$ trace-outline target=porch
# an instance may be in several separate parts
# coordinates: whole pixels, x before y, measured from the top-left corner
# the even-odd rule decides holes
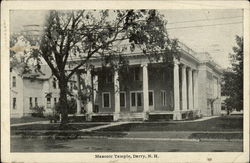
[[[198,72],[195,66],[180,62],[181,61],[174,60],[174,65],[171,69],[166,69],[166,65],[157,63],[149,64],[147,62],[139,64],[137,62],[129,67],[134,71],[130,71],[128,76],[124,77],[118,68],[108,72],[93,73],[92,68],[85,69],[84,79],[87,86],[91,88],[90,92],[92,92],[91,98],[89,98],[84,106],[86,113],[87,120],[92,120],[96,117],[112,117],[113,121],[122,120],[132,120],[134,119],[147,120],[151,117],[166,117],[166,119],[178,120],[187,119],[188,114],[199,113],[198,108],[198,87],[197,78]],[[77,76],[77,80],[78,92],[81,91],[80,80],[82,74],[78,73]],[[82,106],[81,101],[77,98],[77,113],[80,114]],[[161,75],[157,75],[156,68],[160,68]]]

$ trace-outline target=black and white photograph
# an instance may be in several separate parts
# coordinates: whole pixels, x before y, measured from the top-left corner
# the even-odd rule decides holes
[[[3,54],[7,59],[6,66],[8,73],[0,76],[6,78],[5,86],[0,86],[8,95],[7,108],[2,108],[9,111],[5,115],[9,120],[9,153],[14,154],[23,153],[25,157],[30,154],[62,153],[62,157],[68,153],[78,153],[91,154],[90,158],[104,163],[108,159],[127,162],[140,161],[156,162],[165,154],[178,154],[183,152],[204,154],[209,152],[223,155],[228,152],[240,154],[246,152],[246,139],[244,122],[248,122],[249,103],[244,94],[246,77],[244,71],[246,60],[246,55],[244,50],[245,38],[245,19],[244,8],[217,8],[180,8],[176,9],[168,8],[131,7],[127,8],[91,8],[82,6],[75,8],[20,9],[16,7],[8,10],[8,30],[2,31],[8,33],[8,47],[7,54]],[[213,161],[212,157],[206,157],[205,162]],[[1,96],[7,96],[2,90]]]

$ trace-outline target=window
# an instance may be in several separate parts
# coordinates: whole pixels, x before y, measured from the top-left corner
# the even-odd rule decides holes
[[[143,104],[143,93],[141,92],[131,92],[130,95],[131,99],[130,97],[131,101],[130,100],[131,103],[131,107],[142,106]]]
[[[38,101],[36,96],[35,99],[35,106],[38,106]]]
[[[105,77],[105,82],[108,83],[112,83],[112,76],[111,72],[110,72],[106,74]]]
[[[131,94],[131,106],[134,106],[132,107],[136,106],[136,93],[134,92],[132,93]]]
[[[47,108],[50,108],[51,106],[51,98],[47,98]]]
[[[125,92],[120,92],[120,107],[126,107],[126,96]]]
[[[15,109],[16,109],[16,98],[13,98],[13,104],[12,108]]]
[[[33,107],[32,98],[32,97],[29,98],[29,103],[31,109]]]
[[[110,97],[110,93],[108,92],[104,92],[102,95],[103,107],[106,108],[110,108],[111,107],[110,104],[111,106]]]
[[[154,98],[153,91],[149,91],[149,106],[153,106],[154,104]]]
[[[72,82],[70,82],[70,91],[72,91],[74,87],[74,83]]]
[[[166,91],[162,90],[161,92],[161,96],[162,106],[166,106],[167,105],[166,96]]]
[[[143,97],[141,92],[137,92],[137,106],[142,106],[142,97]]]
[[[54,104],[55,106],[57,102],[57,98],[54,98]]]
[[[139,81],[140,80],[139,75],[140,75],[140,71],[139,67],[135,67],[133,70],[133,77],[134,81]]]
[[[53,88],[56,89],[57,87],[57,83],[56,78],[53,78]]]
[[[12,87],[16,87],[16,77],[14,75],[12,78]]]

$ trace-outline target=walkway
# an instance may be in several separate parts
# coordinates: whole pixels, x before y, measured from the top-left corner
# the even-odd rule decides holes
[[[24,123],[12,124],[10,125],[11,127],[16,126],[21,126],[35,124],[48,124],[51,122],[49,121],[38,121],[34,122],[30,122]]]
[[[105,125],[98,126],[90,128],[79,130],[82,132],[91,132],[92,131],[101,129],[109,127],[118,126],[119,125],[131,123],[132,122],[112,122],[112,123]]]

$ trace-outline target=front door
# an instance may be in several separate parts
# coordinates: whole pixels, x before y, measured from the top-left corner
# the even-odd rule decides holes
[[[143,93],[140,91],[134,91],[130,92],[130,111],[133,112],[137,112],[141,110],[142,110],[143,106]]]

